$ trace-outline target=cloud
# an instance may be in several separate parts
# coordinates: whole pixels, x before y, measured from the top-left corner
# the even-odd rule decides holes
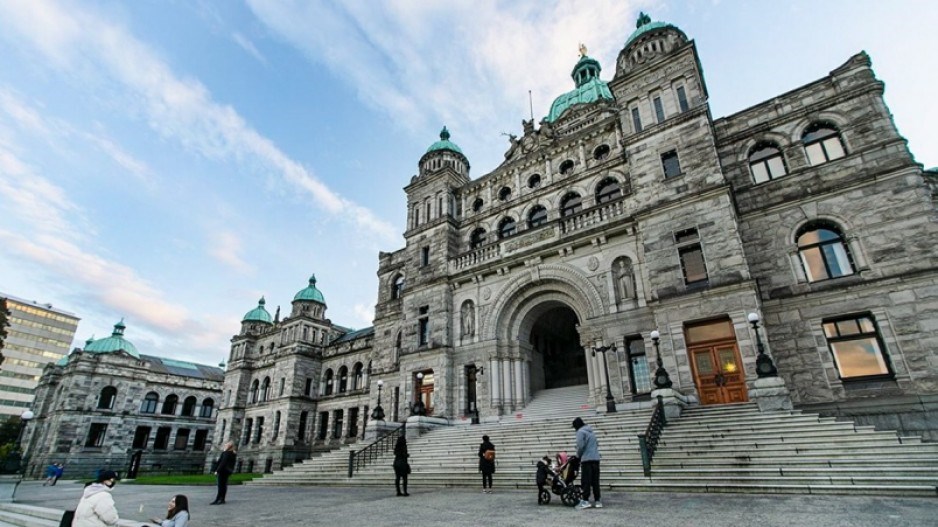
[[[256,59],[263,64],[267,65],[267,60],[254,45],[253,43],[239,32],[234,32],[232,35],[232,39],[243,49]]]
[[[208,254],[221,263],[227,266],[240,274],[247,274],[253,272],[254,268],[242,258],[243,244],[240,238],[234,233],[230,231],[211,232],[207,240],[208,247]]]
[[[367,209],[337,194],[320,181],[310,170],[293,160],[245,122],[234,108],[215,102],[207,89],[198,80],[180,78],[155,53],[120,26],[72,5],[65,8],[52,1],[37,0],[28,2],[0,2],[0,27],[17,33],[19,46],[29,42],[55,66],[66,71],[92,71],[113,89],[113,85],[125,90],[124,96],[143,112],[149,125],[160,134],[209,159],[219,159],[262,166],[266,176],[274,176],[308,194],[320,207],[342,219],[349,219],[363,231],[387,241],[397,240],[396,228]]]
[[[363,327],[371,326],[374,322],[374,303],[366,304],[358,303],[353,306],[353,313],[356,319],[360,324]]]
[[[152,188],[154,183],[153,178],[153,171],[146,163],[138,159],[126,151],[109,139],[100,135],[85,132],[84,137],[96,146],[116,163],[138,179],[141,182]]]
[[[507,146],[498,132],[520,129],[520,120],[529,118],[528,90],[532,91],[537,122],[547,113],[552,99],[574,87],[569,73],[578,59],[578,43],[594,44],[589,53],[606,67],[602,77],[611,79],[617,54],[634,27],[637,2],[615,0],[520,2],[385,2],[351,1],[338,3],[300,0],[281,2],[247,0],[252,11],[275,35],[303,52],[312,62],[326,64],[335,74],[357,89],[361,101],[388,114],[412,132],[424,135],[446,123],[454,135],[452,139],[470,151],[493,152],[492,163]]]

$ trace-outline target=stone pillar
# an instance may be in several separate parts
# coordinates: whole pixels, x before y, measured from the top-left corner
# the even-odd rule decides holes
[[[651,395],[652,401],[656,400],[658,396],[661,396],[664,407],[665,415],[667,419],[677,418],[680,417],[684,408],[691,404],[692,400],[678,391],[671,388],[657,389],[652,391]]]
[[[511,361],[507,359],[501,361],[500,369],[502,374],[502,381],[503,385],[502,387],[503,399],[506,409],[506,411],[514,409],[514,399],[512,391],[511,380],[512,375],[511,366]]]
[[[780,376],[758,378],[752,382],[752,386],[748,393],[750,400],[756,402],[761,412],[792,410],[793,407],[789,391],[785,385],[784,381]]]
[[[523,361],[523,375],[525,399],[525,404],[529,400],[531,395],[533,395],[531,392],[531,368],[530,370],[531,365],[530,361]]]
[[[514,370],[515,400],[516,409],[523,407],[524,403],[524,388],[523,377],[522,362],[519,358],[513,361]]]
[[[490,359],[490,370],[489,381],[491,394],[490,397],[491,398],[490,405],[496,408],[500,408],[502,401],[501,402],[500,384],[501,380],[498,360],[493,358],[494,359]]]
[[[590,400],[593,400],[593,397],[596,392],[598,383],[598,379],[595,375],[595,370],[593,367],[592,358],[586,350],[584,352],[586,361],[588,379],[589,393]]]

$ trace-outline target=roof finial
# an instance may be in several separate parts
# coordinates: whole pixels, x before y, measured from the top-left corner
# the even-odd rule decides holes
[[[586,57],[587,55],[587,48],[584,43],[580,43],[579,46],[579,50],[581,57]]]
[[[263,295],[259,300],[258,304],[260,305],[258,306],[264,306],[266,302],[266,301]]]
[[[315,275],[316,274],[312,274],[309,280],[309,284],[314,287],[317,281]]]
[[[636,24],[636,28],[640,28],[644,25],[651,23],[651,18],[645,12],[640,12]]]
[[[445,141],[449,140],[450,136],[450,134],[447,129],[445,125],[444,126],[442,130],[441,129],[440,136],[441,140]]]

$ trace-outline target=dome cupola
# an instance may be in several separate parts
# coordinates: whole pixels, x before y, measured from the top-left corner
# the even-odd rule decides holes
[[[295,294],[293,301],[308,301],[317,302],[325,304],[325,301],[323,296],[316,286],[316,278],[314,273],[309,279],[308,286]]]
[[[114,325],[114,329],[111,336],[106,338],[96,340],[90,339],[86,343],[85,348],[82,350],[87,353],[113,353],[123,351],[136,358],[141,358],[135,346],[129,340],[125,339],[123,335],[126,328],[122,320]]]
[[[602,100],[614,101],[614,97],[607,84],[599,78],[601,67],[597,60],[588,56],[586,47],[581,44],[580,49],[581,57],[573,69],[571,75],[577,88],[556,98],[552,104],[549,113],[544,119],[548,122],[556,122],[567,110],[576,105],[593,103]]]
[[[670,23],[659,21],[653,21],[646,13],[641,12],[636,22],[636,28],[627,39],[618,59],[618,74],[626,74],[646,63],[650,62],[659,56],[668,54],[688,42],[687,36],[677,27]]]
[[[242,323],[249,322],[257,322],[269,324],[273,324],[273,320],[270,314],[265,307],[266,302],[263,296],[259,299],[257,307],[247,312],[242,319]]]
[[[420,175],[426,174],[440,170],[447,167],[451,168],[459,174],[468,177],[470,166],[468,160],[458,145],[451,141],[448,129],[444,126],[439,135],[440,139],[429,146],[426,152],[421,158],[419,163]]]

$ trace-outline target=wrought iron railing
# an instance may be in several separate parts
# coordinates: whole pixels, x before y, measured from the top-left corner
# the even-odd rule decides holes
[[[651,477],[651,463],[663,429],[667,422],[666,419],[662,397],[660,394],[657,398],[657,404],[644,434],[638,434],[640,452],[642,457],[643,472],[646,477]]]
[[[348,477],[352,478],[355,472],[379,458],[389,451],[393,450],[398,438],[405,435],[406,431],[406,422],[399,427],[384,434],[376,439],[373,443],[357,451],[350,451],[348,463]]]

